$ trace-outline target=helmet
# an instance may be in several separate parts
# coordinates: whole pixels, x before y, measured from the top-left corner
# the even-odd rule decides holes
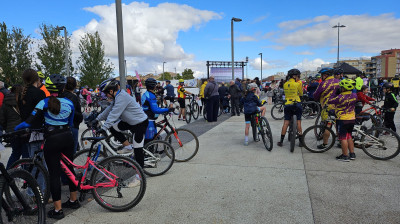
[[[146,88],[150,89],[154,89],[157,84],[157,81],[153,78],[148,78],[147,80],[146,78],[145,84]]]
[[[329,76],[333,74],[333,68],[327,67],[323,68],[317,73],[320,73],[322,75],[323,74],[327,74]]]
[[[247,90],[252,90],[253,88],[257,88],[257,84],[255,83],[251,83],[249,84],[248,84],[247,88],[249,89]]]
[[[167,80],[165,81],[171,83],[171,81],[169,80]]]
[[[348,79],[344,79],[339,82],[339,86],[342,87],[347,90],[353,90],[355,88],[356,82],[354,80]]]
[[[183,79],[179,79],[179,83],[184,83],[184,80]]]
[[[60,92],[64,89],[66,82],[66,78],[58,74],[53,74],[48,77],[47,77],[45,81],[45,85],[46,89],[50,92]]]
[[[44,79],[45,78],[44,74],[40,71],[37,71],[37,75],[38,73],[39,78]]]
[[[333,71],[334,75],[339,75],[344,73],[343,69],[341,68],[335,68]]]
[[[288,74],[289,78],[293,78],[293,76],[300,76],[301,72],[297,69],[292,69],[288,71]]]
[[[316,79],[321,78],[321,75],[320,74],[316,74],[315,77]]]
[[[383,88],[391,90],[393,90],[394,86],[393,87],[393,83],[387,82],[385,84],[384,82]]]
[[[119,85],[119,81],[114,78],[110,78],[112,79],[108,79],[104,81],[100,84],[100,91],[106,93],[110,90],[114,90],[115,91],[117,90]]]

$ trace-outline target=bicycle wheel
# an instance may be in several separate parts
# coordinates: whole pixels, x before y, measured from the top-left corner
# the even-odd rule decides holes
[[[175,152],[175,161],[180,162],[185,162],[191,160],[197,153],[199,149],[199,141],[196,135],[191,131],[186,129],[180,128],[179,129],[175,129],[175,132],[170,132],[164,140],[171,144]]]
[[[19,160],[15,162],[10,166],[13,168],[20,168],[25,170],[30,173],[35,180],[36,180],[43,195],[44,200],[47,204],[47,202],[50,196],[50,187],[49,174],[46,167],[40,162],[29,158],[25,158]],[[27,191],[31,194],[32,194],[32,188]]]
[[[75,154],[73,159],[73,163],[79,166],[84,166],[87,161],[87,159],[90,149],[85,149],[80,151]],[[94,161],[100,162],[101,161],[108,156],[102,151],[100,151],[99,155],[96,155],[96,153],[92,153],[91,160]],[[78,173],[80,173],[84,171],[81,169],[75,169],[76,176],[78,176]],[[90,176],[90,174],[92,170],[92,168],[89,168],[87,172],[86,176]],[[96,152],[95,149],[94,152]]]
[[[309,102],[305,102],[301,105],[303,105],[303,111],[302,116],[307,119],[313,119],[317,117],[319,113],[319,106],[316,102],[310,101]]]
[[[180,109],[179,103],[176,101],[173,103],[173,108],[174,108],[176,109],[172,112],[176,115],[179,115]]]
[[[199,116],[199,111],[200,113],[199,108],[199,104],[198,106],[197,102],[193,102],[195,103],[192,103],[192,115],[195,120],[197,120]]]
[[[278,120],[282,120],[284,117],[284,104],[282,103],[277,103],[279,104],[275,104],[272,108],[271,111],[271,115],[273,119]]]
[[[389,129],[381,127],[374,127],[366,131],[365,135],[362,136],[360,142],[362,149],[366,154],[372,158],[379,160],[386,160],[391,159],[397,156],[400,152],[400,139],[399,135],[395,132]]]
[[[80,140],[80,145],[82,149],[90,148],[91,142],[87,140],[83,140],[83,138],[90,137],[95,137],[95,134],[92,129],[88,128],[89,129],[84,130],[81,135]]]
[[[252,117],[251,122],[252,133],[253,135],[253,140],[256,142],[260,141],[258,139],[258,134],[256,125],[254,119],[255,119],[253,115]]]
[[[16,196],[11,188],[9,183],[7,183],[4,177],[0,177],[0,206],[3,207],[2,203],[7,203],[11,208],[15,210],[12,214],[12,217],[7,217],[6,211],[4,209],[0,209],[0,223],[23,223],[32,224],[41,223],[39,224],[45,223],[45,216],[46,218],[44,199],[42,194],[37,183],[33,178],[27,171],[20,169],[12,169],[7,171],[13,179],[16,186],[21,194],[21,195],[32,209],[32,210],[27,211],[23,208],[21,203]],[[32,191],[28,192],[30,188]]]
[[[144,168],[143,166],[144,173],[150,176],[158,176],[163,174],[167,172],[172,166],[175,159],[175,153],[173,148],[168,142],[161,140],[155,140],[147,143],[144,147]]]
[[[291,132],[289,133],[290,139],[290,152],[294,153],[293,152],[295,147],[295,142],[297,134],[297,117],[298,116],[294,115],[292,117],[291,127],[289,131]]]
[[[189,124],[191,120],[192,114],[192,110],[190,105],[187,105],[186,108],[185,117],[186,123],[187,123]]]
[[[156,124],[156,126],[157,130],[161,130],[163,131],[156,136],[158,137],[154,137],[156,138],[152,140],[161,140],[165,139],[167,135],[168,135],[170,131],[166,128],[163,129],[163,125],[159,124]],[[172,143],[170,142],[169,142],[167,143]],[[158,134],[158,131],[157,132]]]
[[[271,129],[268,121],[265,117],[261,117],[260,119],[261,129],[261,134],[262,138],[265,148],[269,151],[271,151],[273,147],[273,141]]]
[[[336,136],[332,129],[323,125],[315,125],[308,128],[303,132],[302,139],[301,139],[303,147],[307,149],[309,151],[315,153],[321,153],[327,151],[333,147],[336,141]],[[323,133],[327,132],[327,143],[325,146],[323,143]],[[316,132],[321,132],[321,136],[320,138],[316,138],[315,133]],[[329,132],[329,137],[328,135]]]
[[[120,212],[125,211],[135,206],[140,202],[144,195],[146,190],[146,179],[142,169],[136,161],[128,157],[122,156],[111,156],[106,158],[99,163],[98,167],[102,167],[101,171],[94,169],[90,179],[92,186],[100,186],[97,188],[92,189],[92,193],[97,203],[101,206],[111,211]],[[111,185],[110,187],[99,187],[102,185],[110,185],[110,181],[103,173],[110,177],[115,175],[116,183]],[[111,174],[107,174],[108,170]]]

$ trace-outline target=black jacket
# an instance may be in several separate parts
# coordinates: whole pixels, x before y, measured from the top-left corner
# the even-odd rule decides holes
[[[241,97],[241,91],[239,87],[238,88],[237,84],[234,84],[230,86],[229,89],[229,94],[230,94],[232,98],[237,98]]]
[[[82,113],[79,99],[77,95],[68,91],[66,91],[60,96],[68,99],[73,103],[75,110],[73,122],[74,128],[79,128],[80,123],[83,121],[83,117]]]
[[[22,121],[25,121],[30,115],[38,103],[46,97],[45,93],[41,90],[31,85],[27,89],[26,93],[23,99],[18,102],[19,107]]]
[[[0,124],[6,132],[14,131],[14,127],[21,123],[21,118],[18,110],[16,98],[15,94],[11,93],[4,98],[3,105],[0,110]]]
[[[387,109],[392,108],[396,108],[398,107],[398,103],[396,97],[393,93],[386,93],[384,103],[383,108]]]
[[[230,93],[228,93],[228,88],[226,86],[222,86],[218,88],[219,97],[222,98],[223,98]]]

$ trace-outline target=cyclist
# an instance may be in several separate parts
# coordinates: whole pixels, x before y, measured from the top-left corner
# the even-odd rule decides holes
[[[364,85],[363,85],[361,89],[361,91],[357,91],[357,101],[355,107],[355,113],[358,114],[362,111],[362,109],[365,104],[365,103],[370,104],[372,103],[369,101],[374,101],[376,100],[372,98],[368,96],[367,97],[368,90],[368,86]]]
[[[167,106],[167,101],[165,100],[169,100],[170,102],[170,106],[171,108],[174,102],[175,97],[174,88],[171,84],[171,81],[170,80],[166,80],[166,86],[163,88],[167,91],[166,96],[164,99],[165,106],[166,104]]]
[[[390,129],[396,132],[396,129],[394,121],[394,117],[396,110],[398,106],[398,102],[396,97],[394,93],[392,92],[394,88],[393,84],[391,83],[385,83],[383,86],[383,91],[385,94],[385,98],[383,108],[386,110],[384,114],[384,123],[385,127]]]
[[[44,74],[40,71],[37,72],[41,85],[39,86],[39,90],[40,89],[45,93],[46,97],[49,97],[50,96],[50,92],[49,92],[44,84],[45,84],[45,78]]]
[[[333,70],[334,78],[338,80],[342,80],[343,78],[343,74],[344,72],[342,68],[336,68]]]
[[[120,89],[119,81],[113,78],[103,81],[100,85],[100,91],[104,92],[112,101],[110,106],[108,106],[92,123],[95,127],[98,121],[106,120],[99,131],[104,133],[109,129],[112,134],[118,141],[122,142],[124,147],[116,152],[120,154],[131,153],[132,151],[132,147],[133,145],[134,155],[136,160],[142,168],[144,165],[144,154],[143,152],[144,138],[148,124],[148,119],[141,106],[137,103],[135,99],[129,95],[126,91]],[[133,144],[131,145],[121,131],[130,130],[133,136]]]
[[[248,144],[248,139],[249,131],[251,120],[251,115],[258,111],[261,111],[261,116],[265,116],[266,109],[264,105],[263,107],[260,101],[256,94],[255,95],[257,88],[257,84],[255,83],[250,83],[248,86],[248,90],[246,93],[244,98],[242,99],[243,103],[245,118],[245,138],[244,145],[247,146]]]
[[[146,114],[147,115],[149,120],[149,124],[146,131],[145,138],[145,144],[153,139],[156,133],[155,120],[157,119],[158,115],[169,111],[173,111],[173,108],[159,108],[157,104],[157,101],[155,93],[156,89],[157,81],[153,78],[149,78],[145,81],[145,85],[147,90],[143,95],[141,99],[143,110]]]
[[[356,80],[355,78],[356,85],[355,90],[354,88],[353,92],[360,91],[363,85],[364,85],[364,81],[363,80],[360,76],[361,76],[360,74],[356,74]]]
[[[378,79],[372,74],[370,76],[369,86],[371,94],[371,97],[377,97],[378,94],[377,93],[379,85],[378,83]]]
[[[321,111],[321,120],[324,121],[328,119],[328,113],[333,111],[334,107],[334,105],[329,105],[328,102],[329,99],[332,95],[338,88],[339,82],[339,80],[334,78],[333,75],[333,69],[328,67],[324,67],[326,68],[322,68],[319,72],[321,75],[323,81],[320,83],[317,89],[314,94],[314,98],[317,102],[319,100],[322,107],[322,108],[326,108]],[[318,148],[321,149],[325,148],[327,144],[330,135],[329,131],[325,131],[324,135],[323,136],[323,144],[319,145]],[[324,107],[327,106],[327,108]],[[327,126],[330,127],[330,125]]]
[[[399,75],[397,74],[393,77],[395,78],[392,78],[390,82],[393,84],[393,88],[392,88],[393,90],[392,91],[396,97],[399,95],[400,82]]]
[[[339,82],[340,88],[338,92],[333,94],[333,95],[328,101],[329,104],[335,104],[336,123],[338,131],[338,134],[341,145],[342,150],[342,154],[335,158],[340,161],[349,162],[349,160],[355,160],[356,157],[354,151],[354,143],[352,137],[352,132],[354,127],[355,121],[355,104],[357,99],[357,95],[351,91],[355,88],[356,82],[350,79],[344,79]],[[350,151],[350,157],[348,152],[348,151]]]
[[[185,91],[184,85],[184,81],[183,79],[179,79],[179,85],[177,89],[178,97],[178,101],[180,108],[178,118],[178,120],[181,120],[181,116],[183,121],[187,120],[185,118],[186,109],[185,107],[186,105],[185,103],[186,95],[192,94],[186,90]]]
[[[322,74],[316,74],[315,77],[316,82],[321,83],[322,82],[321,75]]]
[[[57,96],[62,93],[67,80],[62,76],[57,74],[54,74],[46,79],[46,83],[52,82],[54,88],[47,89],[51,92],[51,96],[44,99],[38,103],[28,119],[17,126],[14,130],[17,130],[33,126],[40,124],[44,124],[44,128],[45,140],[43,150],[46,163],[48,168],[50,178],[50,190],[55,208],[48,212],[48,218],[60,219],[64,218],[62,207],[76,209],[80,207],[80,205],[77,199],[77,187],[68,179],[70,194],[69,200],[61,204],[61,181],[60,183],[61,170],[60,161],[62,152],[68,159],[73,160],[74,141],[71,130],[73,126],[74,107],[72,102],[65,98],[58,98]],[[72,166],[68,166],[73,174],[74,170]]]
[[[287,80],[283,87],[285,95],[285,100],[286,100],[284,108],[284,123],[282,127],[281,136],[280,140],[277,144],[278,146],[282,146],[285,135],[293,115],[296,115],[297,119],[297,131],[300,139],[302,135],[301,119],[302,115],[302,108],[300,103],[300,99],[303,95],[302,87],[300,83],[296,81],[300,76],[301,72],[297,69],[292,69],[288,71]],[[298,147],[302,147],[301,141]]]
[[[205,106],[205,103],[204,90],[208,82],[206,81],[204,81],[200,88],[200,92],[199,95],[201,100],[200,113],[200,115],[203,111],[203,106]]]

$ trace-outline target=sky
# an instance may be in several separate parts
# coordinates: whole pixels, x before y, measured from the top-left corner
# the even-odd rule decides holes
[[[249,78],[260,77],[261,65],[260,53],[262,53],[262,72],[264,77],[287,71],[292,68],[297,68],[302,71],[313,70],[325,63],[336,62],[337,54],[337,30],[331,27],[339,23],[347,26],[340,29],[340,59],[345,59],[376,56],[382,50],[400,47],[400,9],[398,0],[387,0],[375,1],[365,0],[341,1],[320,1],[313,0],[301,1],[279,0],[281,1],[251,0],[245,1],[209,0],[195,1],[179,0],[167,2],[155,0],[142,2],[122,0],[124,32],[124,48],[128,74],[133,75],[136,69],[140,74],[155,73],[162,73],[164,61],[165,71],[181,73],[185,68],[193,69],[197,78],[206,77],[207,72],[206,61],[231,61],[231,17],[242,18],[241,22],[234,22],[234,49],[235,61],[244,61],[248,56],[249,62],[246,74]],[[29,35],[40,43],[39,26],[43,24],[66,27],[71,38],[71,47],[74,62],[79,56],[79,40],[87,32],[93,33],[98,31],[105,47],[106,56],[110,58],[115,68],[114,72],[118,75],[118,48],[116,26],[115,1],[97,0],[70,0],[66,1],[48,0],[22,0],[8,1],[2,0],[0,10],[0,22],[5,22],[9,28],[14,27],[22,28],[25,35]]]

